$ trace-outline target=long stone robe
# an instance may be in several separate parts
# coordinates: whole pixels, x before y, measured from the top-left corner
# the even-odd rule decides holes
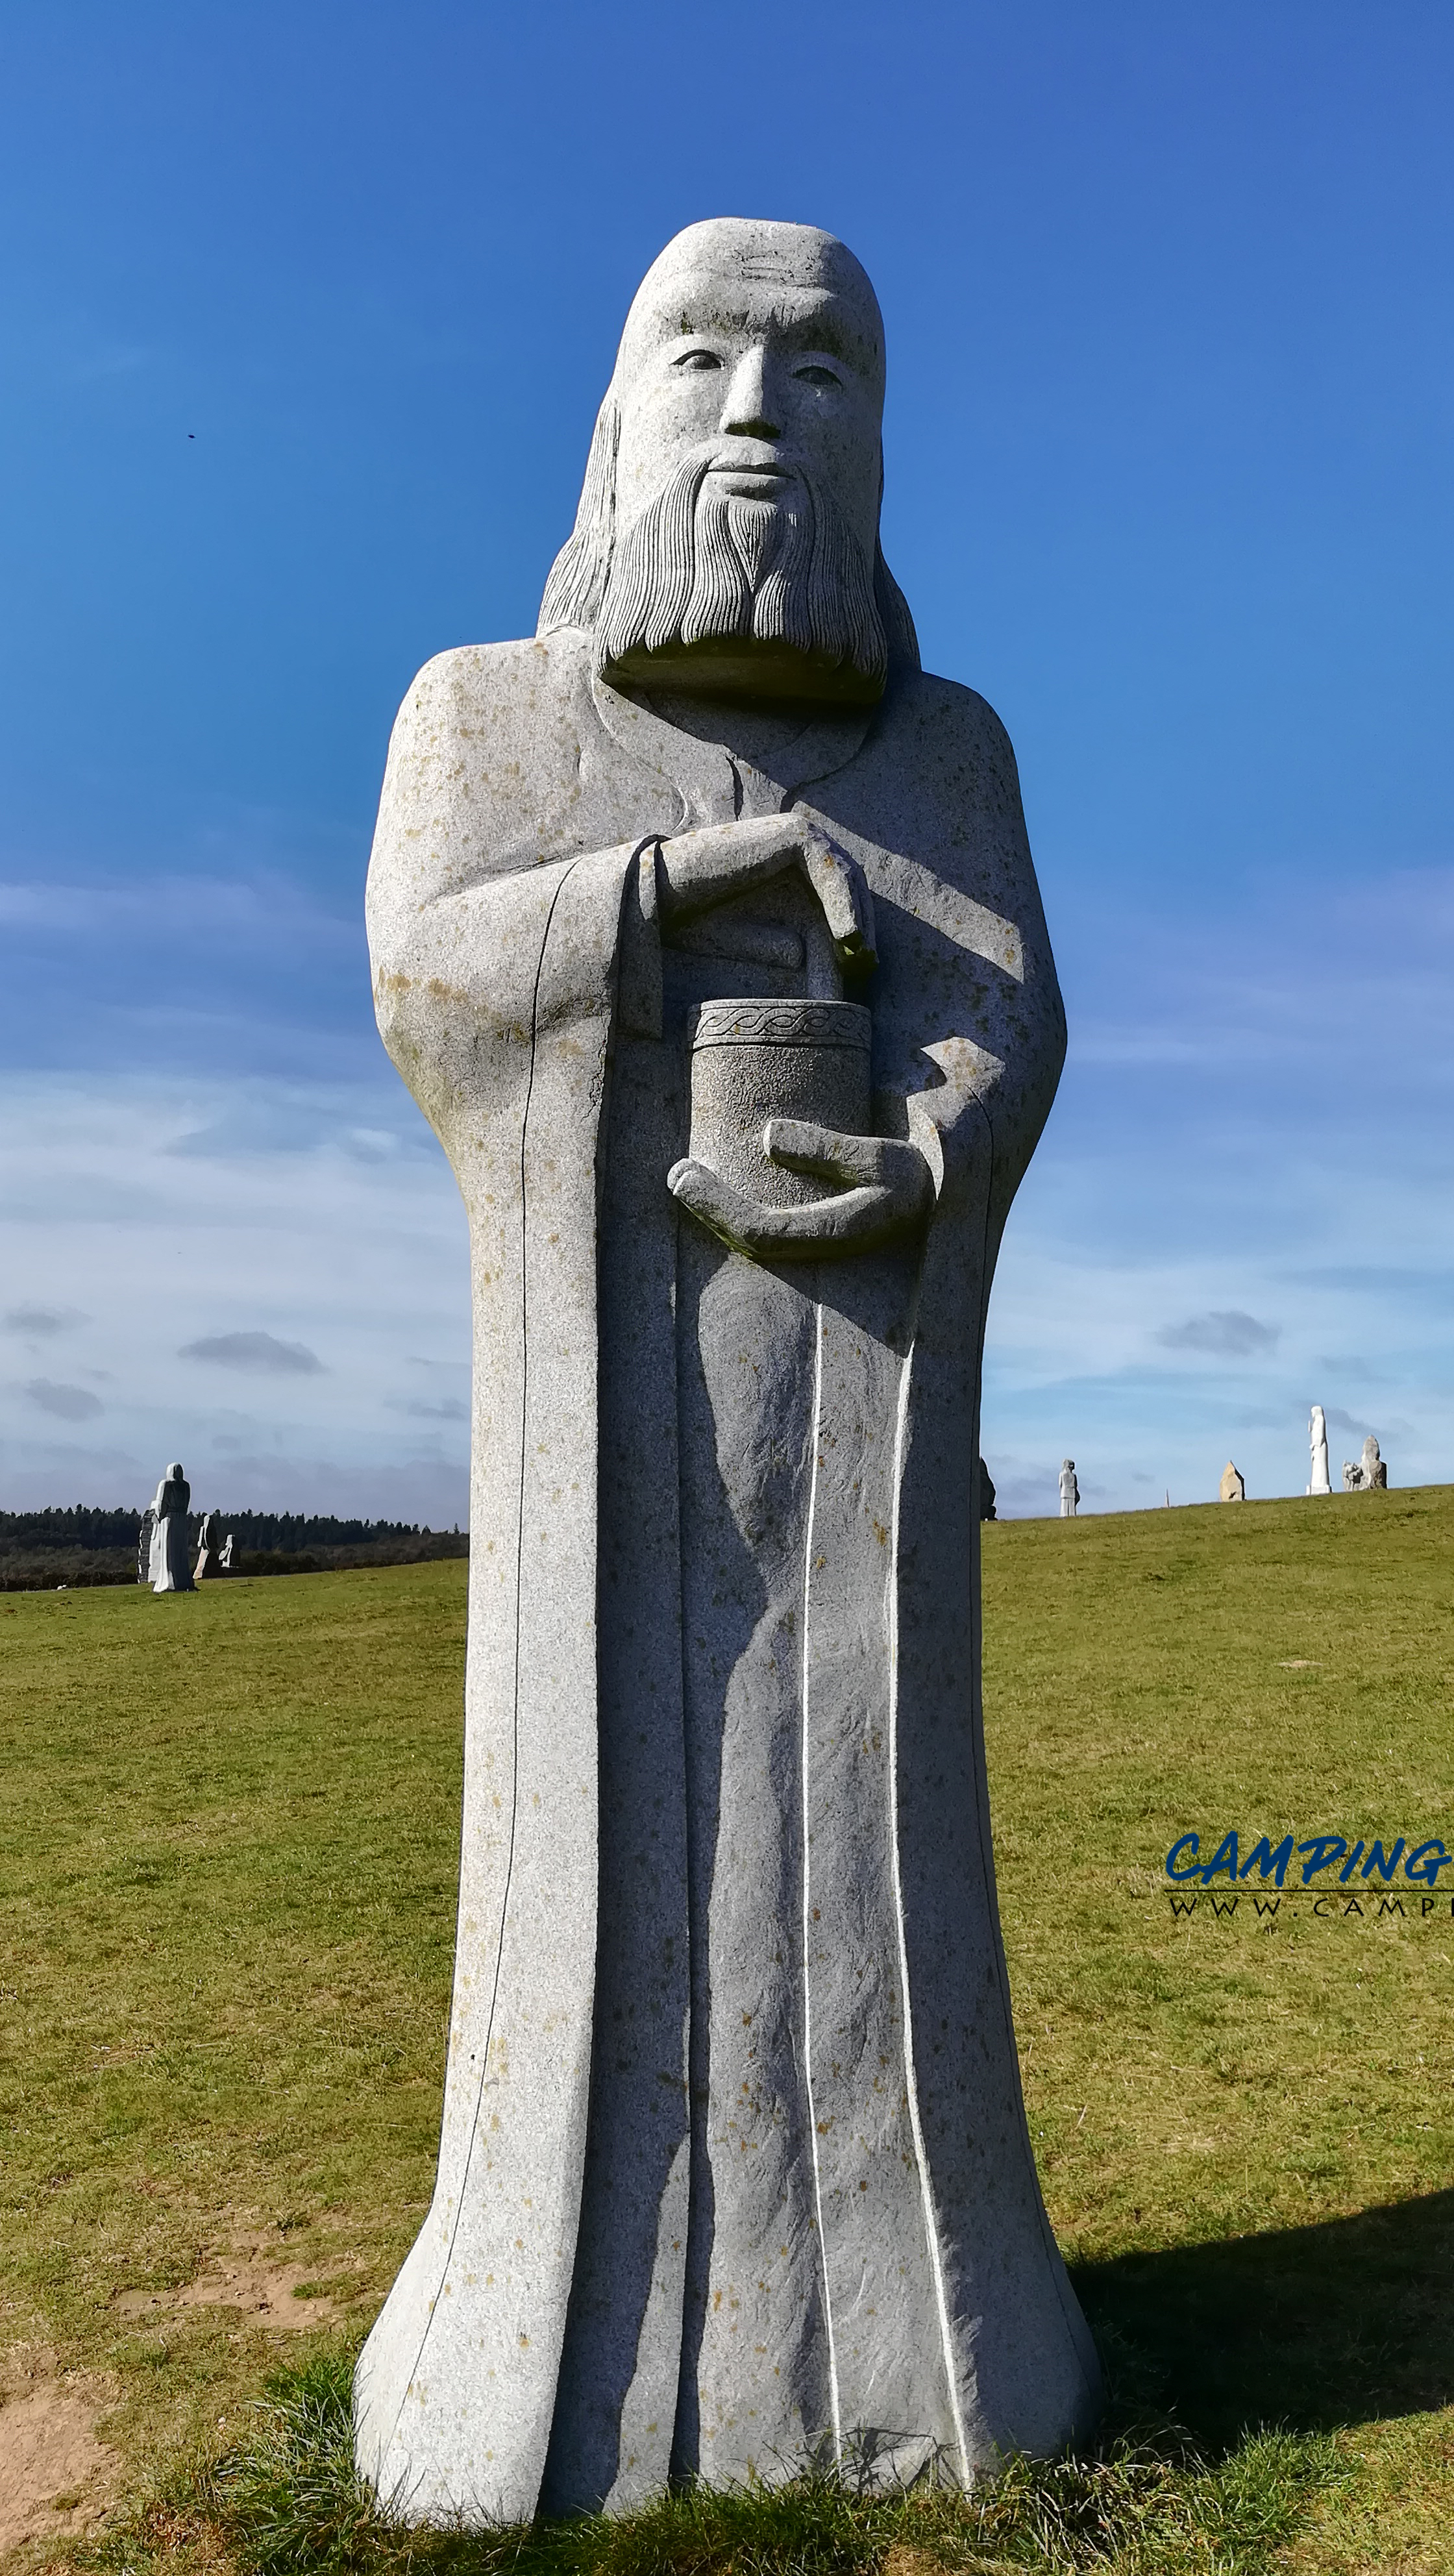
[[[154,1517],[150,1551],[150,1583],[155,1593],[194,1590],[187,1526],[191,1487],[186,1480],[172,1481],[162,1479],[152,1507]]]
[[[872,715],[814,723],[761,769],[687,733],[592,679],[589,639],[565,635],[443,655],[413,685],[394,732],[368,889],[376,1001],[385,1042],[449,1152],[470,1215],[475,1337],[465,1800],[456,1969],[438,2180],[432,2208],[361,2358],[356,2388],[360,2464],[410,2518],[631,2506],[683,2472],[723,2482],[855,2452],[902,2476],[932,2460],[960,2479],[1011,2449],[1054,2450],[1094,2407],[1095,2359],[1045,2219],[1025,2126],[994,1893],[979,1700],[978,1395],[986,1298],[1004,1216],[1047,1113],[1063,1055],[1063,1020],[1006,737],[982,700],[950,682],[905,677]],[[655,915],[653,837],[798,804],[859,860],[873,892],[879,967],[871,985],[875,1129],[923,1143],[938,1187],[929,1225],[891,1250],[805,1265],[752,1262],[678,1212],[665,1176],[688,1142],[687,1029],[695,1000],[802,990],[779,956],[804,903],[793,884],[751,895],[666,944]]]

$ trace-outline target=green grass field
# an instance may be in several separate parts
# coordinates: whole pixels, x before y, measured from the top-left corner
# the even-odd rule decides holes
[[[971,2512],[943,2498],[872,2510],[825,2488],[777,2503],[680,2501],[637,2527],[589,2527],[462,2554],[473,2565],[629,2570],[1068,2567],[1416,2576],[1454,2570],[1454,2053],[1451,1901],[1402,1883],[1403,1914],[1323,1915],[1292,1885],[1275,1913],[1171,1914],[1161,1862],[1178,1833],[1331,1834],[1454,1838],[1454,1488],[994,1527],[985,1532],[986,1702],[1001,1898],[1032,2126],[1051,2213],[1109,2365],[1108,2453],[1098,2465],[1008,2483]],[[0,2539],[9,2461],[69,2424],[66,2476],[18,2539],[21,2559],[132,2568],[395,2564],[462,2556],[457,2541],[404,2545],[359,2518],[338,2474],[339,2389],[431,2189],[453,1935],[465,1567],[449,1564],[216,1586],[188,1600],[131,1591],[8,1596],[0,1604],[0,1845],[3,1849]],[[117,2498],[109,2529],[86,2530],[102,2495]]]

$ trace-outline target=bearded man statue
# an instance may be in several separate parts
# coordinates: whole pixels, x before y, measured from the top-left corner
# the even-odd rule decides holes
[[[535,639],[444,653],[413,684],[393,734],[368,890],[376,1005],[386,1044],[449,1154],[470,1215],[475,1338],[465,1801],[455,1980],[436,2197],[358,2365],[359,2464],[397,2512],[473,2523],[641,2503],[678,2477],[784,2479],[809,2459],[965,2480],[1012,2452],[1053,2453],[1093,2414],[1096,2360],[1046,2221],[1024,2118],[993,1879],[980,1709],[978,1406],[985,1308],[1001,1229],[1056,1089],[1065,1031],[1008,741],[979,696],[921,672],[912,621],[879,549],[884,330],[869,279],[841,242],[809,226],[725,219],[691,226],[662,252],[632,304],[572,534],[550,575]]]

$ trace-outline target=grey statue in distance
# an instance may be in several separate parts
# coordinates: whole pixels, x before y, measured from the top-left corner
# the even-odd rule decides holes
[[[1074,1461],[1066,1458],[1062,1463],[1059,1476],[1059,1504],[1061,1517],[1076,1517],[1078,1512],[1079,1492]]]
[[[194,1571],[194,1581],[198,1583],[215,1576],[221,1565],[222,1540],[217,1525],[219,1515],[210,1512],[203,1515],[197,1535],[197,1553]]]
[[[376,1009],[387,1046],[449,1152],[470,1215],[475,1345],[464,1822],[454,1994],[436,2196],[357,2367],[358,2463],[398,2513],[471,2522],[641,2503],[679,2475],[725,2484],[870,2447],[886,2477],[934,2462],[964,2481],[1010,2452],[1053,2453],[1094,2414],[1096,2359],[1045,2218],[1021,2098],[992,1871],[979,1697],[979,1345],[998,1239],[1059,1079],[1065,1027],[1007,738],[981,698],[922,672],[911,617],[879,549],[884,332],[871,284],[844,245],[809,226],[725,219],[691,227],[662,252],[632,304],[571,536],[550,574],[535,639],[444,653],[411,687],[392,738],[367,895]]]
[[[1308,1495],[1331,1493],[1327,1429],[1325,1411],[1321,1404],[1314,1404],[1311,1409],[1309,1425],[1309,1439],[1311,1463],[1311,1479],[1307,1488]]]
[[[1381,1456],[1377,1435],[1369,1434],[1364,1439],[1360,1459],[1357,1463],[1344,1461],[1341,1478],[1345,1491],[1381,1491],[1387,1489],[1387,1467]]]
[[[1222,1474],[1219,1489],[1219,1498],[1223,1503],[1245,1501],[1245,1480],[1233,1462],[1229,1460]]]

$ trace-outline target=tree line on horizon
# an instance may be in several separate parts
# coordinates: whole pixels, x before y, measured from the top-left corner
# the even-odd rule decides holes
[[[233,1575],[304,1573],[468,1555],[468,1534],[458,1528],[438,1532],[418,1523],[284,1512],[222,1512],[212,1515],[218,1536],[233,1535]],[[0,1591],[134,1583],[142,1512],[77,1505],[26,1512],[0,1512]],[[189,1535],[194,1542],[203,1515],[189,1514]]]

